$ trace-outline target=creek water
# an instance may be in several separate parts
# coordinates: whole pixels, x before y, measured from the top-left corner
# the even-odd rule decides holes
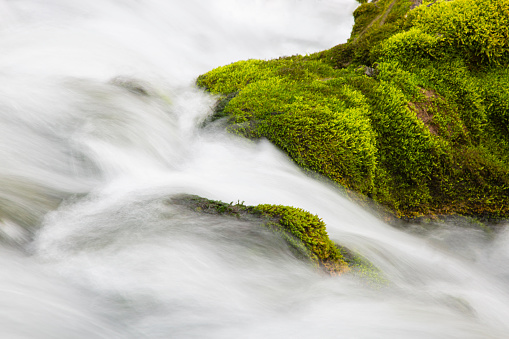
[[[101,0],[0,0],[0,202],[0,338],[482,338],[505,338],[509,336],[509,233],[503,230],[492,236],[460,222],[396,230],[352,202],[329,183],[308,177],[267,141],[251,142],[228,135],[220,125],[198,128],[210,112],[216,98],[194,87],[194,78],[212,68],[242,59],[268,58],[319,51],[345,41],[350,33],[355,0],[186,0]],[[333,278],[295,259],[284,244],[267,231],[247,221],[197,214],[170,203],[171,196],[182,193],[195,194],[212,199],[249,204],[270,203],[298,206],[318,215],[326,222],[330,237],[364,256],[380,269],[387,282],[378,285],[361,276],[348,274]]]

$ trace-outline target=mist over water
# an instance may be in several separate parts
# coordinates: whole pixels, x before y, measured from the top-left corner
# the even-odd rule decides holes
[[[324,182],[309,178],[267,141],[251,142],[225,134],[221,125],[197,128],[211,111],[215,98],[194,87],[194,78],[212,68],[242,59],[313,53],[347,40],[353,23],[354,0],[239,0],[135,1],[0,0],[0,235],[0,338],[504,338],[509,336],[509,231],[490,236],[463,223],[436,225],[427,230],[402,231],[387,225],[342,196],[341,192]],[[180,193],[197,194],[207,198],[248,204],[271,203],[301,207],[323,218],[331,238],[366,257],[379,268],[388,282],[380,286],[355,275],[328,277],[295,258],[281,239],[249,222],[198,214],[171,203],[171,197]]]

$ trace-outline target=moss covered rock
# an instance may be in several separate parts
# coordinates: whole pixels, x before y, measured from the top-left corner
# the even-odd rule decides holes
[[[199,77],[196,83],[210,92],[223,95],[217,110],[217,117],[227,117],[230,131],[251,138],[267,138],[284,151],[301,167],[325,176],[350,190],[372,198],[403,218],[449,214],[469,215],[490,219],[508,218],[509,213],[509,96],[506,88],[509,83],[509,36],[509,0],[462,0],[444,1],[381,0],[362,3],[354,13],[355,23],[349,42],[309,56],[295,56],[266,61],[248,60],[217,68]]]
[[[292,252],[299,258],[310,261],[318,267],[321,267],[331,274],[340,274],[349,270],[347,262],[355,259],[346,249],[341,248],[329,239],[324,223],[319,217],[299,208],[276,205],[269,205],[247,206],[239,202],[235,204],[210,200],[192,195],[179,195],[171,198],[171,203],[185,206],[197,212],[202,213],[214,214],[254,221],[274,232],[285,240]],[[347,254],[346,260],[343,253]]]
[[[217,113],[230,116],[231,131],[252,138],[266,137],[290,155],[300,166],[326,175],[331,179],[345,186],[367,194],[372,190],[376,164],[376,154],[375,135],[369,119],[369,106],[362,94],[344,81],[340,76],[341,72],[322,62],[298,56],[265,62],[250,60],[219,68],[198,79],[198,83],[216,94],[226,90],[237,94],[229,100],[222,110]],[[236,80],[225,87],[222,80],[228,73]]]

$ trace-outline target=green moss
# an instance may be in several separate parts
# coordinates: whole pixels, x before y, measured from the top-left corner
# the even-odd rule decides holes
[[[355,23],[348,43],[339,45],[332,48],[319,54],[323,61],[328,63],[336,67],[346,67],[351,64],[362,64],[371,65],[377,61],[371,56],[373,48],[386,39],[394,34],[403,30],[405,25],[406,20],[404,16],[413,2],[404,0],[381,0],[376,2],[364,3],[355,10],[354,15]]]
[[[180,195],[172,198],[171,203],[186,206],[197,212],[222,215],[253,221],[257,221],[263,226],[276,233],[285,240],[291,250],[298,258],[311,261],[313,263],[322,267],[331,274],[338,274],[348,271],[348,265],[344,258],[341,250],[335,243],[330,240],[326,231],[326,225],[319,217],[299,208],[276,205],[269,205],[247,206],[240,202],[234,203],[227,203],[205,199],[198,196],[186,195]]]
[[[440,40],[438,37],[422,32],[419,28],[412,27],[410,30],[393,35],[376,46],[375,50],[373,52],[374,58],[380,61],[402,62],[406,64],[411,63],[411,64],[422,63],[424,59],[430,59],[435,60],[438,58],[443,57],[443,54],[438,47]]]
[[[370,3],[364,3],[355,10],[353,14],[355,20],[355,24],[352,30],[352,36],[354,37],[359,35],[367,29],[378,16],[379,16],[383,9],[380,5],[372,2]]]
[[[311,254],[313,259],[326,267],[329,271],[336,272],[341,272],[347,267],[340,250],[328,237],[324,222],[317,216],[298,208],[278,205],[258,205],[253,209],[260,212],[264,215],[278,220],[278,224],[286,231],[290,233],[304,244]]]
[[[509,150],[508,146],[509,142],[509,93],[507,90],[507,84],[509,84],[509,68],[496,68],[484,73],[475,74],[475,79],[477,82],[477,87],[481,93],[486,110],[486,115],[489,122],[488,128],[491,129],[487,132],[492,136],[497,136],[496,145],[493,149],[494,153],[498,150],[503,151],[496,154],[508,163]],[[505,147],[500,147],[501,144]]]
[[[257,135],[266,137],[288,153],[299,165],[323,174],[345,186],[364,191],[368,190],[372,184],[374,168],[376,164],[376,153],[374,145],[374,135],[367,114],[367,105],[362,102],[362,97],[347,85],[330,82],[315,81],[309,84],[301,84],[275,79],[254,84],[241,93],[232,101],[227,109],[238,123],[250,120],[259,122],[255,126]],[[355,177],[347,176],[346,173],[357,173]],[[253,136],[253,132],[244,134]]]
[[[303,58],[291,58],[270,61],[263,64],[257,64],[257,67],[264,70],[265,74],[272,73],[273,77],[266,79],[254,80],[244,86],[242,90],[226,104],[224,112],[228,114],[233,125],[230,130],[248,137],[266,137],[288,153],[294,161],[303,167],[320,173],[345,186],[368,194],[372,187],[376,161],[376,151],[374,141],[374,133],[370,126],[368,107],[362,95],[342,81],[337,81],[339,72],[322,62]],[[242,68],[230,66],[221,67],[203,76],[200,81],[208,84],[211,91],[221,90],[221,79],[233,69],[236,71],[235,79],[242,78],[237,74],[244,74]]]
[[[485,64],[506,64],[509,60],[509,32],[507,28],[509,24],[509,0],[458,0],[452,1],[438,0],[419,7],[412,14],[412,24],[423,31],[439,37],[444,43],[450,53],[456,54],[474,64],[480,65]]]
[[[197,84],[202,87],[209,89],[212,93],[224,93],[228,94],[239,90],[246,86],[251,81],[265,78],[270,75],[264,70],[264,62],[260,60],[248,60],[246,61],[240,61],[236,63],[218,68],[210,72],[208,76],[200,76],[197,80]]]
[[[321,174],[352,191],[371,197],[394,212],[399,217],[408,218],[437,214],[458,214],[475,215],[486,218],[509,217],[509,96],[505,89],[509,81],[509,72],[506,67],[509,50],[508,26],[509,18],[509,0],[479,2],[474,0],[434,1],[410,10],[413,1],[397,0],[381,0],[360,5],[354,14],[355,24],[349,42],[309,56],[296,56],[267,61],[249,60],[218,68],[200,77],[197,84],[225,96],[220,111],[229,118],[230,131],[251,138],[265,137],[284,151],[301,167]]]

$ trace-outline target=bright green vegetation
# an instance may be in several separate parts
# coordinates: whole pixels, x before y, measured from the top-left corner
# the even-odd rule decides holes
[[[268,228],[283,238],[298,258],[308,260],[332,274],[339,274],[349,270],[347,261],[354,261],[349,259],[345,260],[342,252],[348,253],[348,258],[356,258],[345,249],[341,249],[329,239],[324,223],[319,217],[299,208],[276,205],[269,205],[247,206],[239,202],[235,204],[210,200],[196,196],[186,195],[181,195],[172,198],[172,203],[186,206],[197,212],[234,217],[246,220],[256,221],[261,225]],[[363,266],[356,262],[355,266]]]
[[[311,254],[311,258],[325,267],[328,271],[340,273],[346,270],[347,265],[340,250],[328,237],[324,222],[317,216],[298,208],[278,205],[269,205],[265,204],[254,207],[253,211],[259,212],[264,216],[276,219],[279,227],[286,232],[288,232],[302,242]]]
[[[341,72],[318,60],[308,60],[302,56],[264,62],[256,60],[245,61],[214,70],[199,79],[199,84],[215,92],[239,93],[227,103],[223,111],[232,116],[232,130],[245,136],[256,138],[265,136],[286,152],[301,166],[322,173],[326,173],[331,179],[348,187],[355,187],[365,194],[372,190],[376,166],[376,154],[375,134],[369,120],[369,106],[362,94],[344,81],[340,76]],[[220,79],[227,74],[232,74],[235,82],[225,85]]]
[[[350,190],[372,198],[402,218],[457,214],[486,219],[500,219],[509,217],[509,28],[509,0],[444,0],[428,1],[419,6],[412,0],[380,0],[373,3],[363,2],[354,12],[355,24],[348,42],[309,56],[295,56],[266,61],[248,60],[217,68],[199,77],[197,83],[211,92],[222,96],[216,110],[216,118],[227,117],[230,131],[249,138],[266,138],[288,154],[302,168],[319,173]]]

